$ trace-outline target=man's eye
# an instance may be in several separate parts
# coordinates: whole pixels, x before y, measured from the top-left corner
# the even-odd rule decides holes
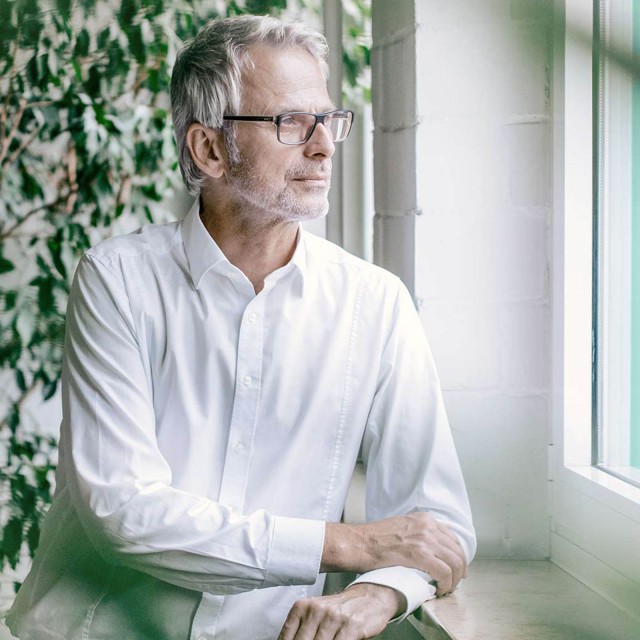
[[[280,125],[283,126],[294,126],[298,124],[297,119],[292,115],[284,115],[286,116],[281,116],[280,121]]]

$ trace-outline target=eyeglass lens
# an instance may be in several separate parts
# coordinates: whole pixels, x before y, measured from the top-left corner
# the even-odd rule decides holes
[[[310,113],[292,113],[281,116],[278,123],[278,131],[280,142],[292,144],[304,142],[310,137],[317,120],[315,115]],[[335,143],[345,140],[349,132],[351,119],[349,112],[326,113],[324,120],[324,125]]]

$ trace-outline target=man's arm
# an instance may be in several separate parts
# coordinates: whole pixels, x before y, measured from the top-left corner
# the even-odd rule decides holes
[[[435,593],[431,582],[436,582],[438,596],[453,590],[466,573],[466,568],[475,551],[475,538],[467,496],[445,411],[432,357],[418,316],[407,290],[401,285],[398,290],[393,322],[382,358],[377,388],[363,441],[363,457],[367,473],[366,511],[368,523],[364,525],[327,524],[322,562],[322,570],[355,571],[364,574],[342,594],[347,598],[352,590],[365,584],[377,588],[370,591],[368,597],[375,601],[386,597],[384,587],[391,587],[394,593],[403,595],[401,607],[394,613],[406,615]],[[295,625],[300,612],[293,609],[285,626],[284,640],[303,639],[308,628],[316,624],[322,598],[301,602],[305,613],[304,624]],[[355,637],[366,637],[361,629],[355,631]],[[287,628],[298,628],[297,634],[286,633]],[[325,616],[325,625],[333,624],[330,616]]]
[[[466,574],[466,557],[458,539],[445,524],[439,522],[423,511],[402,516],[392,517],[378,522],[359,525],[327,523],[321,571],[352,571],[364,573],[398,565],[402,568],[414,568],[427,573],[437,581],[439,596],[454,590],[458,583]],[[369,638],[380,634],[391,619],[399,616],[407,610],[407,600],[399,590],[380,583],[361,582],[352,585],[342,593],[297,601],[291,610],[280,634],[279,640],[303,640],[325,634],[327,638],[337,637],[340,632],[346,637]],[[407,576],[400,576],[406,584]]]
[[[425,572],[438,583],[438,596],[452,592],[466,573],[467,563],[464,551],[459,540],[447,525],[437,520],[425,512],[417,512],[402,516],[396,516],[376,522],[358,525],[327,523],[321,567],[322,572],[339,572],[346,571],[365,573],[384,568],[400,566]]]
[[[124,565],[185,588],[219,594],[228,594],[284,584],[313,584],[317,578],[324,536],[324,522],[276,516],[261,509],[245,516],[223,504],[172,486],[172,470],[160,451],[157,440],[151,376],[145,368],[144,338],[137,333],[138,322],[132,316],[130,299],[138,290],[126,289],[136,280],[134,272],[127,283],[121,275],[124,268],[89,255],[80,262],[69,299],[63,382],[64,416],[61,443],[61,466],[76,512],[94,545],[110,563]]]

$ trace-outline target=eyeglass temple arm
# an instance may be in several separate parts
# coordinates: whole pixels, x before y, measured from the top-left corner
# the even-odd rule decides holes
[[[223,116],[223,120],[246,121],[260,121],[275,122],[277,117],[278,116]]]

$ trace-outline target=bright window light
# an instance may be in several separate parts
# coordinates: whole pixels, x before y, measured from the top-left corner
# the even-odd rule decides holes
[[[640,487],[640,68],[637,57],[640,52],[640,0],[600,0],[595,11],[594,40],[594,165],[594,280],[593,383],[594,465]]]

